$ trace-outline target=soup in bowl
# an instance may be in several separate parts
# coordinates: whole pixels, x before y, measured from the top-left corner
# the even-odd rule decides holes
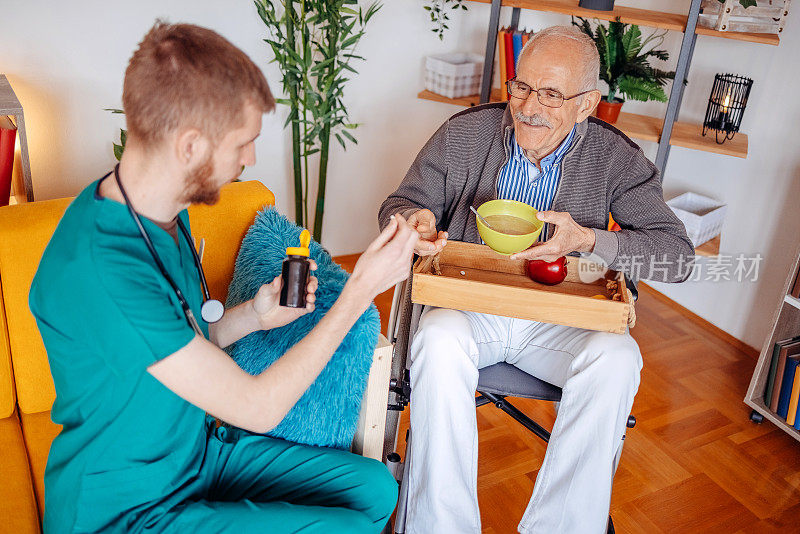
[[[539,237],[544,225],[536,216],[538,210],[524,203],[511,200],[492,200],[482,204],[477,211],[487,222],[492,228],[487,227],[480,218],[476,218],[479,235],[488,246],[497,252],[508,255],[522,251],[530,247]]]

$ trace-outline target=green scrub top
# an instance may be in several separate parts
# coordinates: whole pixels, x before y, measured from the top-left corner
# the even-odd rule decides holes
[[[99,180],[91,184],[70,204],[45,250],[31,288],[29,302],[44,341],[56,390],[51,419],[64,428],[52,443],[45,473],[44,532],[91,532],[110,529],[122,530],[132,511],[149,508],[175,490],[197,478],[207,441],[205,412],[177,396],[148,373],[147,367],[185,346],[196,335],[187,322],[176,295],[158,269],[126,206],[98,195]],[[208,337],[208,325],[200,318],[202,300],[199,277],[187,240],[180,235],[178,247],[167,232],[142,216],[143,223],[165,267],[188,300],[204,334]],[[188,213],[184,209],[179,216],[189,228]]]

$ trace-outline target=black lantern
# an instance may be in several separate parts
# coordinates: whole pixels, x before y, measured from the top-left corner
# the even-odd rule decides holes
[[[717,144],[722,144],[727,139],[732,139],[739,129],[746,104],[753,83],[753,79],[731,74],[716,74],[710,96],[703,125],[703,137],[708,130],[714,130]]]

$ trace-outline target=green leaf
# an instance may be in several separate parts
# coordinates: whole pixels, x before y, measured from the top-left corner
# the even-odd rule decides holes
[[[643,101],[653,100],[663,102],[667,102],[667,96],[661,86],[653,80],[639,79],[633,78],[626,76],[622,76],[619,80],[619,91],[627,96],[629,99]]]
[[[652,56],[664,61],[666,61],[669,59],[669,55],[667,51],[663,50],[650,50],[644,55],[647,56]]]
[[[350,134],[347,130],[342,130],[341,133],[351,141],[356,144],[357,144],[357,141],[355,137]]]
[[[757,5],[757,0],[739,0],[740,5],[745,9],[752,6],[752,7],[756,7]]]
[[[622,35],[622,47],[625,55],[629,60],[637,56],[641,50],[641,31],[637,25],[633,25]]]
[[[120,129],[120,135],[121,145],[124,147],[126,145],[127,135],[127,130],[123,129]]]
[[[355,35],[349,38],[341,44],[341,48],[347,48],[359,41],[360,35]]]
[[[124,149],[124,147],[115,143],[111,143],[113,144],[113,151],[114,155],[118,162],[119,160],[120,162]]]
[[[337,140],[344,149],[346,150],[346,145],[344,141],[341,136],[337,133],[334,133],[334,135]]]

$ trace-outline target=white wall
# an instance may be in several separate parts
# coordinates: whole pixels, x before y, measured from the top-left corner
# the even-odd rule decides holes
[[[119,107],[123,74],[129,55],[156,17],[199,24],[215,29],[251,56],[264,70],[275,92],[279,91],[278,67],[269,64],[268,48],[261,41],[265,30],[251,3],[201,0],[117,2],[84,0],[69,2],[2,0],[3,30],[0,34],[0,70],[8,76],[26,110],[35,190],[38,199],[73,195],[112,167],[111,139],[116,139],[123,118],[101,111],[105,107]],[[653,284],[662,292],[743,341],[761,347],[800,236],[800,146],[797,141],[800,34],[800,13],[790,14],[779,47],[699,36],[679,120],[701,123],[715,72],[735,72],[756,80],[741,128],[750,138],[750,152],[746,160],[673,147],[664,183],[667,199],[689,189],[726,201],[730,207],[722,236],[723,253],[761,254],[764,258],[757,283],[688,283],[680,285]],[[457,51],[484,52],[489,5],[468,2],[469,12],[455,15],[443,43],[430,31],[423,0],[387,0],[369,28],[360,50],[367,59],[347,88],[347,101],[353,120],[364,125],[355,132],[360,143],[344,152],[336,145],[332,151],[323,242],[335,255],[361,251],[376,233],[376,208],[401,179],[420,146],[457,107],[415,99],[422,86],[422,58],[427,54]],[[287,112],[283,108],[265,118],[255,166],[245,171],[244,179],[260,179],[276,193],[279,209],[292,214],[291,153],[288,133],[281,128]],[[524,11],[520,23],[533,29],[570,22],[567,16]],[[619,4],[681,12],[689,1],[648,0],[636,2],[630,0]],[[627,102],[626,110],[655,115],[664,114],[665,104]],[[665,45],[673,56],[669,64],[674,68],[682,35],[670,31]],[[641,143],[650,157],[655,157],[655,143]],[[503,19],[507,24],[511,11],[504,8]]]

